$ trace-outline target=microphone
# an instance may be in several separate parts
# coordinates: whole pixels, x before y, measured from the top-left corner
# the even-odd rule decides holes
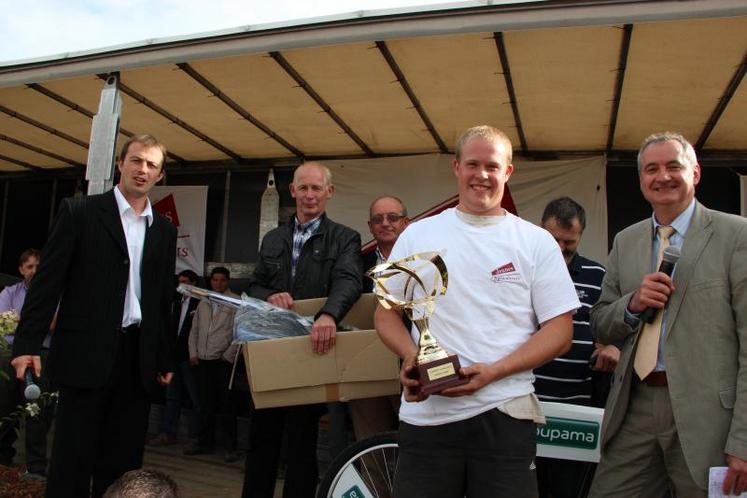
[[[668,246],[664,251],[658,271],[666,274],[666,275],[671,277],[674,270],[675,265],[681,256],[681,252],[679,248],[674,246]],[[639,319],[647,323],[653,323],[656,313],[660,309],[654,308],[647,308],[641,313]]]
[[[29,368],[25,371],[24,376],[25,385],[24,394],[25,398],[30,401],[34,401],[40,397],[41,391],[37,384],[35,382],[33,376],[33,370]]]

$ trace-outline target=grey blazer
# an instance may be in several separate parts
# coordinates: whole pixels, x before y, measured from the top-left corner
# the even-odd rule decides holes
[[[675,290],[668,303],[667,328],[664,357],[674,418],[687,465],[696,484],[707,489],[708,467],[725,465],[725,452],[747,460],[747,219],[707,209],[697,202],[682,248],[682,256],[677,265],[674,277]],[[591,312],[592,332],[597,341],[607,344],[623,341],[622,352],[606,407],[602,432],[602,448],[617,433],[627,412],[633,369],[633,360],[640,328],[632,329],[624,322],[625,307],[645,274],[651,273],[653,226],[648,218],[625,229],[616,236],[609,259],[600,299]]]

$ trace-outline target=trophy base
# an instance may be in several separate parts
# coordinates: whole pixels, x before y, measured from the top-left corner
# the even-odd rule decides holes
[[[412,371],[413,377],[420,381],[420,386],[419,391],[426,395],[437,394],[447,388],[458,386],[468,383],[469,379],[459,374],[460,364],[457,355],[452,355],[444,358],[417,365]]]

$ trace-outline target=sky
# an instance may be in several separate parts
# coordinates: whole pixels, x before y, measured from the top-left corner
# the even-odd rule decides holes
[[[189,0],[0,0],[0,61],[9,61],[47,56],[157,38],[198,33],[242,26],[277,22],[365,10],[383,9],[454,2],[452,0]]]

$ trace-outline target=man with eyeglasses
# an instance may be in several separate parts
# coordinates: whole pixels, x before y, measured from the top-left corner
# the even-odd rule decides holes
[[[368,225],[369,229],[377,244],[373,250],[363,255],[363,266],[364,272],[373,267],[386,261],[397,239],[409,224],[409,220],[406,207],[400,199],[394,196],[386,195],[377,198],[370,204]],[[399,395],[370,398],[352,400],[348,403],[356,440],[360,440],[377,433],[394,430],[397,426],[400,401]],[[373,288],[373,280],[364,275],[363,284],[363,292],[371,292]]]
[[[380,196],[373,201],[369,209],[369,216],[368,227],[377,244],[375,249],[363,256],[364,271],[386,261],[397,239],[409,224],[407,209],[399,198],[392,196]],[[373,288],[373,282],[370,278],[364,277],[364,292],[371,292]]]

